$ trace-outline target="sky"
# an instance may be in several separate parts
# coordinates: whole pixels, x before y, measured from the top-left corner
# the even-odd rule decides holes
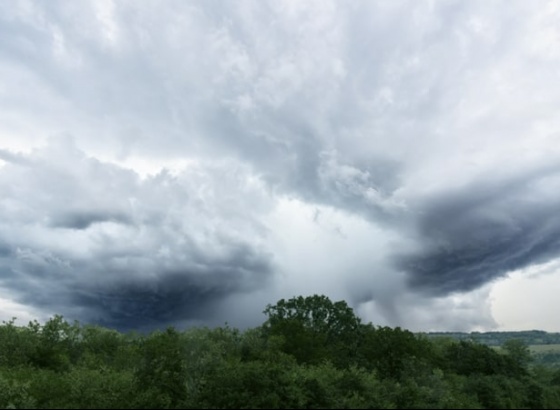
[[[469,331],[540,329],[560,332],[560,212],[560,3],[553,1],[335,1],[327,0],[149,1],[34,1],[0,0],[0,319],[42,320],[58,313],[69,319],[132,331],[170,326],[256,326],[264,321],[263,308],[282,298],[320,294],[349,303],[365,322],[422,331]]]

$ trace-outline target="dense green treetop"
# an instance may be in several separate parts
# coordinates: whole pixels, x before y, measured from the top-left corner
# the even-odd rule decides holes
[[[325,296],[314,295],[281,300],[265,308],[266,321],[260,326],[242,331],[226,326],[214,328],[193,328],[182,331],[172,328],[145,334],[124,334],[102,327],[67,322],[59,315],[42,324],[33,321],[26,326],[16,326],[15,321],[4,322],[0,327],[0,408],[556,408],[560,407],[560,370],[535,364],[524,340],[509,340],[499,349],[489,347],[476,341],[418,335],[401,328],[382,327],[362,322],[344,301],[333,302]]]

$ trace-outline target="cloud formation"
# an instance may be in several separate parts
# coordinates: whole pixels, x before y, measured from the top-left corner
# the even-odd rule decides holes
[[[0,4],[0,207],[0,286],[11,303],[123,328],[189,321],[214,324],[234,314],[243,325],[255,324],[264,305],[280,297],[319,292],[349,300],[373,321],[419,327],[464,323],[464,328],[493,327],[488,286],[511,272],[560,258],[560,223],[554,212],[559,208],[560,94],[555,87],[560,61],[560,9],[555,2],[498,1],[444,2],[240,1],[233,4],[211,1],[201,3],[112,1],[34,3],[23,0]]]
[[[461,188],[447,191],[428,201],[417,221],[419,234],[422,245],[417,253],[397,258],[397,265],[409,273],[409,282],[412,287],[426,290],[430,293],[440,295],[453,292],[473,290],[509,272],[552,260],[560,256],[560,219],[557,214],[560,204],[560,169],[557,165],[547,166],[532,170],[526,170],[523,174],[498,179],[491,177],[482,181],[474,181]]]
[[[64,313],[122,328],[132,328],[184,320],[202,320],[210,302],[233,293],[250,291],[267,282],[273,270],[272,255],[261,241],[265,229],[253,215],[243,212],[248,200],[254,213],[269,206],[257,180],[246,180],[246,169],[216,164],[206,168],[194,165],[177,176],[164,172],[142,180],[136,173],[88,157],[72,145],[72,140],[57,140],[26,157],[24,162],[10,162],[0,171],[0,190],[5,194],[0,203],[2,218],[0,225],[0,268],[2,272],[2,286],[9,288],[20,302],[51,311]]]

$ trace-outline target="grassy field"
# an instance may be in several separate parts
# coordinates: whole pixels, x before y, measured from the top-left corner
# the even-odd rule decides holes
[[[530,345],[528,346],[531,353],[534,354],[555,353],[560,354],[560,344],[541,344],[537,345]],[[498,351],[502,351],[503,349],[499,346],[490,346],[493,348]]]
[[[542,345],[530,345],[529,348],[531,352],[531,353],[535,354],[544,353],[560,353],[560,344],[544,344]]]
[[[542,365],[548,367],[556,368],[560,368],[560,344],[540,344],[536,345],[528,345],[532,358],[531,365]],[[492,346],[492,348],[501,353],[506,353],[501,347],[497,346]]]

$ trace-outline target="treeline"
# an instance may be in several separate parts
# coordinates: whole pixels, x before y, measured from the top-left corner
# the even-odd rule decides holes
[[[450,338],[456,340],[472,341],[497,348],[500,348],[511,340],[517,340],[521,341],[528,346],[531,352],[531,362],[533,366],[543,365],[542,366],[560,368],[560,333],[550,333],[538,330],[533,330],[529,331],[491,332],[473,332],[469,333],[461,332],[433,332],[422,334],[429,338]]]
[[[14,322],[4,322],[0,329],[0,407],[9,408],[446,408],[560,408],[560,371],[544,367],[529,366],[530,358],[526,345],[517,339],[506,343],[502,353],[478,342],[445,338],[430,339],[400,328],[379,327],[362,323],[345,301],[331,302],[326,296],[314,296],[280,301],[264,309],[268,319],[259,327],[242,331],[225,326],[216,328],[195,328],[181,331],[171,328],[146,335],[124,334],[105,328],[67,322],[58,315],[42,325],[34,321],[27,326],[16,326]]]
[[[528,345],[543,345],[560,344],[560,333],[551,333],[540,330],[532,330],[530,331],[512,331],[472,332],[468,333],[464,332],[436,332],[424,333],[428,337],[448,337],[459,340],[471,340],[491,346],[500,346],[505,342],[512,339],[517,339],[521,340]]]

